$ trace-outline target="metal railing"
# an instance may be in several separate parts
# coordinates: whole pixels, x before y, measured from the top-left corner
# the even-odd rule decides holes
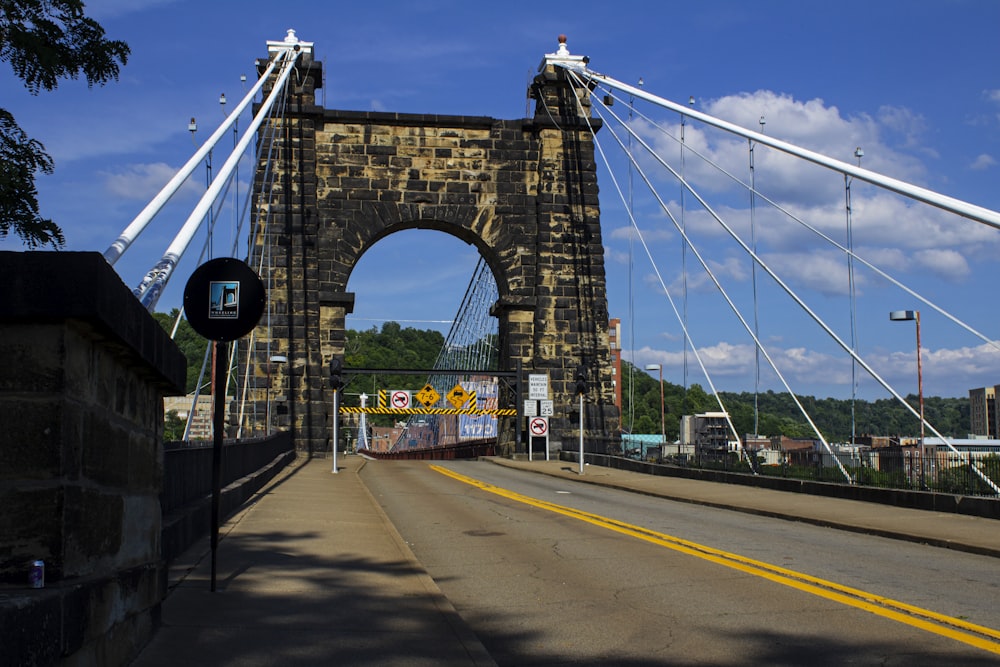
[[[161,493],[161,510],[164,515],[212,495],[212,442],[205,441],[190,443],[164,443],[164,464],[163,487]],[[293,450],[291,435],[287,432],[280,432],[266,438],[226,441],[222,453],[222,486],[226,487],[241,478],[256,472],[268,465],[280,455]]]
[[[841,468],[846,469],[854,485],[877,488],[932,492],[968,496],[997,497],[996,492],[982,478],[987,478],[996,484],[1000,481],[1000,455],[975,453],[934,452],[922,456],[919,451],[904,449],[888,449],[836,455],[840,466],[833,462],[829,455],[810,452],[799,460],[789,460],[776,464],[760,463],[757,473],[764,476],[842,484],[846,484]],[[752,473],[746,461],[741,461],[734,455],[720,459],[716,457],[701,457],[696,455],[678,461],[675,457],[660,458],[657,462],[699,469]]]

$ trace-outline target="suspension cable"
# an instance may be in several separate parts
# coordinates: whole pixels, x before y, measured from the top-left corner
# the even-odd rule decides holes
[[[294,59],[294,52],[290,49],[272,60],[256,84],[233,110],[226,119],[164,187],[144,208],[126,228],[104,253],[104,258],[113,266],[120,257],[148,225],[155,216],[186,181],[197,167],[207,156],[253,100],[277,65],[288,59]]]
[[[685,113],[706,124],[771,147],[794,156],[854,177],[908,197],[990,226],[1000,229],[1000,212],[976,205],[862,168],[741,127],[707,114],[691,110],[686,110],[684,106],[654,95],[589,69],[584,65],[576,65],[565,63],[555,64],[584,78],[587,84],[594,83],[612,87],[678,113]]]
[[[754,188],[699,151],[689,147],[688,150],[718,171],[743,188],[753,192],[755,196],[763,201],[788,218],[811,232],[832,246],[863,265],[908,294],[988,345],[1000,351],[1000,342],[992,339],[969,325],[937,304],[931,301],[874,264],[824,233],[760,191]],[[664,135],[676,141],[677,139],[655,121],[640,113],[641,117]],[[613,95],[614,99],[620,99]]]
[[[161,259],[147,275],[134,291],[144,306],[149,310],[153,309],[176,266],[208,211],[228,180],[243,153],[254,138],[259,127],[268,116],[271,108],[278,97],[286,92],[286,84],[296,62],[296,55],[284,59],[282,69],[270,94],[245,132],[235,150],[231,153],[210,187],[198,203]]]
[[[933,426],[925,421],[915,409],[906,402],[893,387],[886,382],[874,369],[851,349],[775,272],[752,250],[712,208],[689,183],[685,182],[685,186],[709,214],[745,252],[749,254],[761,267],[795,302],[815,322],[844,350],[907,409],[925,425],[952,450],[958,454],[958,449]],[[680,178],[678,173],[657,154],[642,138],[636,135],[636,139],[640,144],[657,162],[671,173],[674,178]],[[609,112],[620,122],[622,122],[613,112]],[[632,130],[623,124],[627,131]],[[812,420],[806,415],[806,419]]]

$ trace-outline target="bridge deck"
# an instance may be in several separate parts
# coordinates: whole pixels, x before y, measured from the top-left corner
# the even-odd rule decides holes
[[[139,667],[184,664],[389,664],[494,664],[387,520],[357,474],[363,465],[393,465],[348,455],[339,459],[340,473],[333,479],[329,459],[299,460],[262,492],[258,501],[225,525],[219,549],[219,591],[210,594],[207,543],[193,550],[172,569],[171,593],[163,605],[163,626],[135,664]],[[1000,531],[995,520],[916,510],[739,486],[665,477],[588,466],[582,479],[575,464],[559,461],[517,461],[493,459],[497,464],[655,495],[939,545],[1000,557]]]

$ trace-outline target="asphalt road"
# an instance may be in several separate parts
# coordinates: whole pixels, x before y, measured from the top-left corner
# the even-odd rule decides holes
[[[497,488],[484,489],[435,469],[427,462],[371,462],[360,472],[363,480],[424,567],[500,665],[844,665],[1000,665],[1000,640],[968,631],[968,623],[1000,630],[1000,570],[996,559],[774,519],[697,506],[518,471],[483,462],[446,462],[438,466]]]

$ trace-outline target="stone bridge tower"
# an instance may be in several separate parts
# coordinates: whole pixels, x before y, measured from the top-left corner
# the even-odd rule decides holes
[[[262,402],[266,390],[285,399],[278,409],[282,423],[293,429],[298,448],[318,453],[330,450],[332,396],[327,384],[327,360],[344,352],[346,314],[352,312],[355,295],[345,292],[351,272],[359,258],[379,240],[397,231],[416,228],[444,231],[476,247],[493,272],[500,294],[492,312],[499,320],[501,369],[548,374],[555,408],[550,424],[550,445],[575,449],[579,440],[579,405],[574,379],[577,368],[585,365],[589,379],[584,408],[584,440],[587,451],[603,451],[620,430],[608,336],[609,321],[592,130],[600,126],[590,115],[590,90],[573,84],[555,62],[575,60],[560,37],[559,52],[545,56],[528,93],[536,104],[533,118],[510,120],[479,117],[334,110],[316,106],[314,92],[322,83],[322,67],[304,42],[284,120],[267,130],[277,132],[278,146],[269,173],[263,162],[258,166],[259,215],[268,218],[270,232],[257,240],[270,282],[270,314],[257,331],[250,386]],[[287,363],[270,363],[267,355],[287,358]]]

